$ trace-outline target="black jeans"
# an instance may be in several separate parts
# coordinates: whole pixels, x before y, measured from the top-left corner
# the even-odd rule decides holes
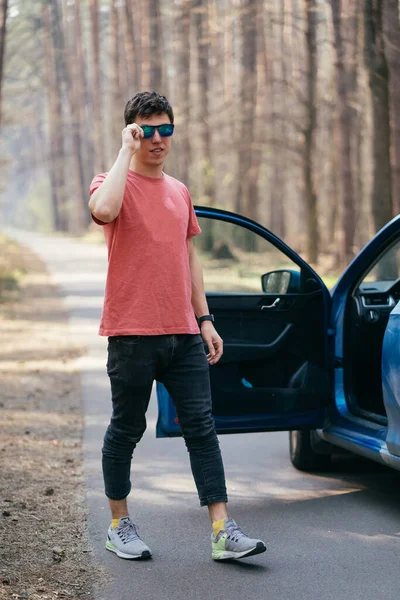
[[[208,364],[201,335],[179,334],[175,335],[140,336],[118,336],[109,338],[107,370],[111,383],[113,412],[104,438],[102,463],[106,497],[115,500],[124,499],[131,491],[130,472],[132,455],[146,428],[146,415],[154,379],[164,384],[175,404],[180,426],[190,457],[192,471],[202,506],[221,501],[227,501],[224,471],[220,449],[211,412],[211,396]]]

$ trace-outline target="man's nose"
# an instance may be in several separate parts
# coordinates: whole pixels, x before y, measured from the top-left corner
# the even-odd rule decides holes
[[[152,138],[152,141],[157,143],[161,141],[162,139],[159,133],[158,129],[155,129],[155,132]]]

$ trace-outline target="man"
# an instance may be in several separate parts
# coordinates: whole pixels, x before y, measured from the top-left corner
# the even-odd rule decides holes
[[[209,366],[218,363],[223,351],[223,343],[215,328],[206,302],[201,266],[191,238],[201,233],[187,188],[181,182],[163,173],[163,166],[170,149],[174,117],[172,108],[166,98],[154,92],[144,92],[136,95],[125,107],[125,127],[122,133],[122,146],[111,170],[94,178],[91,185],[89,206],[93,219],[104,228],[109,261],[103,311],[100,326],[100,335],[109,336],[107,371],[111,384],[113,412],[103,443],[103,476],[112,516],[106,547],[124,559],[151,558],[151,551],[138,535],[137,529],[128,512],[127,497],[131,489],[130,470],[133,450],[146,429],[146,414],[154,380],[162,381],[174,401],[180,425],[190,457],[191,466],[201,505],[207,506],[212,524],[212,557],[216,560],[239,558],[264,552],[266,547],[262,541],[250,538],[228,517],[224,469],[211,411]]]

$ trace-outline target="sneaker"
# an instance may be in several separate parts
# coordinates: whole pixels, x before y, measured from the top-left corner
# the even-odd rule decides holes
[[[218,533],[216,537],[211,533],[212,551],[212,559],[217,560],[238,559],[262,553],[266,551],[266,546],[261,540],[249,538],[236,523],[232,518],[224,521],[225,528]]]
[[[108,531],[108,537],[106,543],[106,549],[115,553],[120,557],[126,559],[131,559],[150,558],[152,554],[151,551],[145,543],[140,538],[137,527],[128,516],[120,519],[117,527],[112,529],[110,524]]]

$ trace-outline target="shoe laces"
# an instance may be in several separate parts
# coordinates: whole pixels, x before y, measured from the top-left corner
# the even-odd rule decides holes
[[[119,528],[118,535],[123,543],[128,543],[135,540],[140,539],[138,531],[138,527],[131,521],[126,521],[123,526]]]
[[[227,538],[234,542],[238,542],[239,540],[240,539],[244,537],[248,537],[241,528],[237,525],[235,521],[231,521],[228,525],[225,530],[227,534]]]

